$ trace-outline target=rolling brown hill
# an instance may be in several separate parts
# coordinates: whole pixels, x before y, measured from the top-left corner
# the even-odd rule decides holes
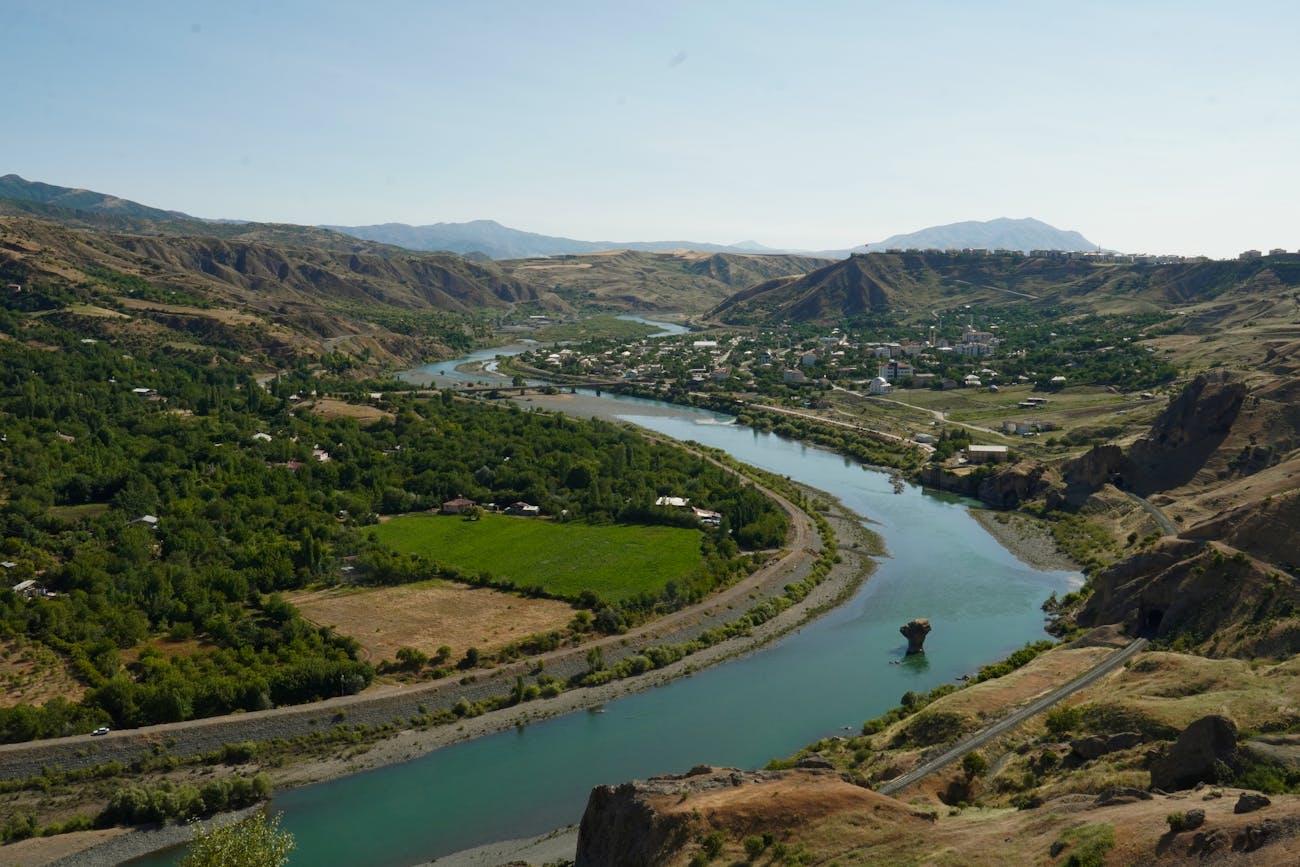
[[[465,316],[508,310],[516,303],[542,301],[537,290],[489,264],[475,263],[457,256],[396,251],[356,252],[194,236],[144,235],[83,231],[29,218],[0,218],[0,270],[8,283],[63,287],[91,303],[67,306],[65,313],[84,316],[89,308],[109,308],[114,317],[94,312],[96,330],[129,328],[160,339],[182,338],[281,357],[318,356],[324,351],[339,350],[373,357],[374,364],[405,362],[446,355],[446,349],[429,329],[405,326],[394,332],[394,318],[440,313]]]
[[[1272,256],[1249,260],[1191,260],[1163,263],[1077,258],[920,252],[910,253],[856,255],[814,270],[796,279],[776,279],[750,287],[730,297],[708,312],[708,318],[731,324],[761,324],[787,321],[829,323],[871,312],[919,316],[956,303],[990,305],[1031,304],[1117,312],[1164,309],[1172,305],[1225,300],[1235,303],[1247,298],[1268,298],[1300,288],[1300,255]]]
[[[703,312],[743,287],[780,276],[801,275],[827,265],[831,260],[796,255],[713,253],[691,251],[649,252],[619,251],[500,261],[503,272],[549,290],[574,305],[594,305],[632,310]]]

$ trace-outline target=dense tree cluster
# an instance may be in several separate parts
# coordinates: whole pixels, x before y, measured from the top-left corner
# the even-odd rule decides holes
[[[365,427],[348,418],[321,418],[292,399],[320,384],[302,368],[263,388],[244,370],[213,353],[160,347],[122,347],[10,309],[0,312],[0,420],[0,558],[9,563],[0,593],[0,641],[19,634],[57,651],[89,689],[83,701],[0,709],[0,742],[81,732],[101,723],[130,726],[301,702],[360,690],[374,676],[352,640],[306,623],[278,593],[338,577],[341,562],[374,565],[378,580],[410,580],[422,565],[377,549],[361,528],[380,514],[426,509],[458,496],[507,504],[521,499],[572,520],[677,523],[692,519],[653,504],[666,493],[721,512],[743,545],[768,548],[783,542],[787,521],[772,503],[725,471],[669,445],[652,443],[617,426],[451,399],[394,398],[391,418]],[[55,595],[26,598],[8,588],[30,578]],[[715,539],[706,556],[727,548]]]

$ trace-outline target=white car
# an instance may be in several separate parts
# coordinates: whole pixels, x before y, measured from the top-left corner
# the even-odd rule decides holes
[[[110,728],[106,726],[101,726],[92,731],[92,736],[101,736],[106,735],[110,732]]]

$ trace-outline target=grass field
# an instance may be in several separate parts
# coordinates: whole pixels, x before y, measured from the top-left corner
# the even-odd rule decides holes
[[[553,522],[488,514],[478,521],[468,521],[456,516],[424,515],[398,517],[379,525],[374,531],[381,542],[397,550],[414,553],[470,573],[486,572],[519,588],[540,587],[550,595],[574,599],[586,589],[613,603],[647,592],[657,596],[668,582],[685,576],[701,564],[700,533],[694,530],[653,526],[562,524]]]

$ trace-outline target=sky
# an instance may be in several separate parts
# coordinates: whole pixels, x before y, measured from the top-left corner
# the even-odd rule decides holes
[[[686,240],[818,250],[845,248],[932,225],[1000,217],[1034,217],[1119,251],[1230,256],[1246,248],[1300,248],[1300,54],[1294,47],[1300,5],[1288,2],[916,0],[912,2],[711,0],[473,0],[133,2],[3,0],[0,33],[0,174],[103,192],[201,217],[315,224],[430,223],[490,219],[528,231],[591,240]]]

